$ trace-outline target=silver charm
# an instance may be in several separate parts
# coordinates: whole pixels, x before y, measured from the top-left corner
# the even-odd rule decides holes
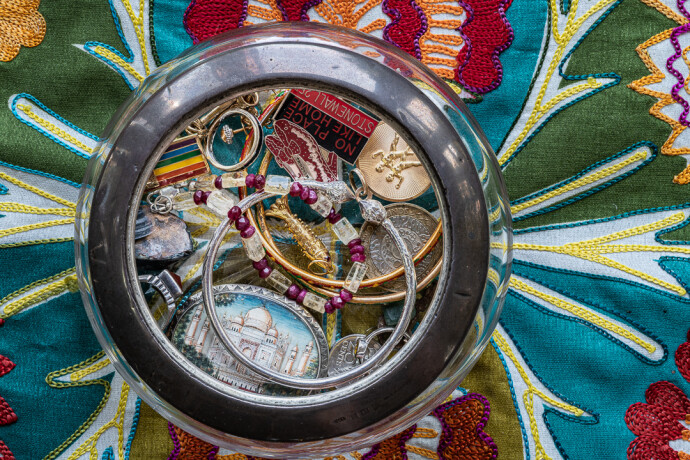
[[[311,188],[318,192],[322,192],[333,204],[342,203],[354,200],[356,197],[344,181],[321,182],[314,180],[304,180],[300,179],[299,181],[303,186]]]
[[[226,284],[213,287],[217,313],[225,333],[251,361],[261,367],[289,376],[310,379],[326,374],[328,363],[328,349],[326,337],[318,323],[299,305],[271,291],[257,286]],[[218,380],[247,391],[264,394],[295,394],[295,392],[270,382],[239,363],[217,337],[204,309],[202,295],[200,291],[189,299],[189,308],[184,311],[174,328],[172,338],[173,343],[192,363]]]
[[[380,202],[372,199],[364,199],[359,201],[361,214],[364,220],[376,224],[380,224],[386,219],[387,215],[386,209],[384,207]]]
[[[175,302],[183,293],[179,276],[166,269],[157,275],[141,275],[138,277],[139,281],[149,284],[157,291],[159,292],[168,306],[168,311],[174,310],[175,306]]]
[[[407,203],[399,203],[386,206],[388,218],[398,230],[411,254],[416,254],[424,245],[436,229],[438,222],[429,212],[418,206]],[[368,276],[381,276],[391,272],[402,265],[402,259],[399,252],[390,236],[383,228],[366,222],[362,227],[360,233],[363,244],[369,253],[366,262]],[[417,278],[422,279],[428,275],[442,256],[442,246],[439,242],[415,267]],[[406,288],[404,278],[401,277],[382,284],[382,288],[395,292]]]
[[[329,376],[337,375],[355,368],[364,361],[368,360],[381,346],[377,343],[372,343],[371,346],[361,346],[362,342],[366,339],[366,336],[361,334],[353,334],[340,339],[333,347],[329,356],[328,371]]]

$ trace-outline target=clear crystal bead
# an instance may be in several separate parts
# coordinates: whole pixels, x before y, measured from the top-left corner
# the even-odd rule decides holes
[[[167,186],[158,190],[157,193],[164,196],[173,197],[181,192],[178,188],[171,186]]]
[[[246,175],[246,171],[237,171],[225,173],[221,175],[222,187],[225,188],[232,188],[245,186]]]
[[[214,190],[215,188],[214,182],[216,177],[210,174],[208,175],[201,176],[190,182],[188,186],[190,190]]]
[[[359,237],[358,233],[346,217],[342,217],[338,222],[332,225],[332,229],[336,235],[342,243],[347,244],[351,241]]]
[[[292,181],[288,177],[276,175],[268,175],[266,178],[266,183],[264,189],[267,193],[268,192],[280,195],[285,195],[289,192]]]
[[[361,262],[354,262],[344,282],[343,288],[352,293],[356,293],[359,288],[361,283],[365,277],[367,269],[365,264]]]
[[[289,279],[279,271],[275,268],[271,273],[265,280],[278,292],[282,294],[285,293],[292,284],[291,280]]]
[[[311,205],[311,208],[321,215],[322,217],[326,217],[329,215],[330,211],[333,207],[332,202],[326,197],[322,194],[318,193],[318,199],[315,203]]]
[[[238,203],[238,199],[237,196],[225,189],[212,191],[207,199],[206,206],[216,214],[222,217],[226,217],[230,209]]]
[[[177,211],[185,211],[194,208],[198,206],[194,201],[194,192],[183,192],[178,194],[173,197],[173,208]]]
[[[250,237],[242,239],[245,248],[248,256],[252,260],[257,262],[265,257],[266,253],[260,238],[256,232]]]
[[[326,303],[326,299],[319,296],[308,291],[302,303],[303,306],[312,310],[320,313],[324,313],[325,309],[324,307]]]

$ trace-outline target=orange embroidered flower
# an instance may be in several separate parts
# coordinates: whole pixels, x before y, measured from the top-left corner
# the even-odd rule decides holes
[[[46,31],[46,26],[45,19],[37,10],[41,0],[0,0],[0,61],[8,62],[15,58],[19,52],[21,46],[32,47],[36,46],[42,42]]]

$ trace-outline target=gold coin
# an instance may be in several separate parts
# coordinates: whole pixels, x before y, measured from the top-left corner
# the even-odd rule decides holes
[[[434,232],[438,224],[438,220],[426,210],[418,206],[407,203],[388,204],[385,208],[388,217],[400,234],[411,254],[415,254],[423,247]],[[381,226],[365,222],[361,229],[360,237],[367,252],[366,264],[368,277],[376,277],[388,274],[402,265],[402,258],[396,245],[385,229]],[[427,276],[442,256],[442,242],[438,241],[436,245],[415,267],[418,281]],[[404,276],[403,276],[382,284],[381,288],[389,291],[396,292],[406,289],[406,282]]]
[[[423,194],[430,186],[431,182],[421,162],[405,141],[396,133],[394,129],[384,123],[380,123],[363,149],[357,161],[357,166],[363,174],[369,189],[377,196],[385,200],[397,202],[411,200]]]

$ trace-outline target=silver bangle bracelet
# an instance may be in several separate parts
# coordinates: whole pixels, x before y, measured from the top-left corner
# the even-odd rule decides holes
[[[217,314],[213,288],[212,275],[214,263],[221,244],[232,224],[228,218],[218,227],[209,243],[203,266],[202,290],[205,310],[213,329],[221,342],[237,361],[259,375],[276,383],[299,389],[314,390],[330,388],[355,379],[374,368],[388,356],[396,345],[405,335],[414,311],[416,291],[416,275],[412,257],[403,239],[391,221],[380,214],[370,215],[371,204],[368,199],[360,202],[364,218],[372,218],[386,230],[400,252],[402,258],[407,288],[401,318],[388,339],[374,355],[360,366],[335,376],[311,379],[296,378],[281,374],[260,366],[244,355],[238,347],[233,343],[223,327],[220,319]],[[244,212],[262,200],[274,195],[268,192],[257,192],[242,200],[238,205]]]

